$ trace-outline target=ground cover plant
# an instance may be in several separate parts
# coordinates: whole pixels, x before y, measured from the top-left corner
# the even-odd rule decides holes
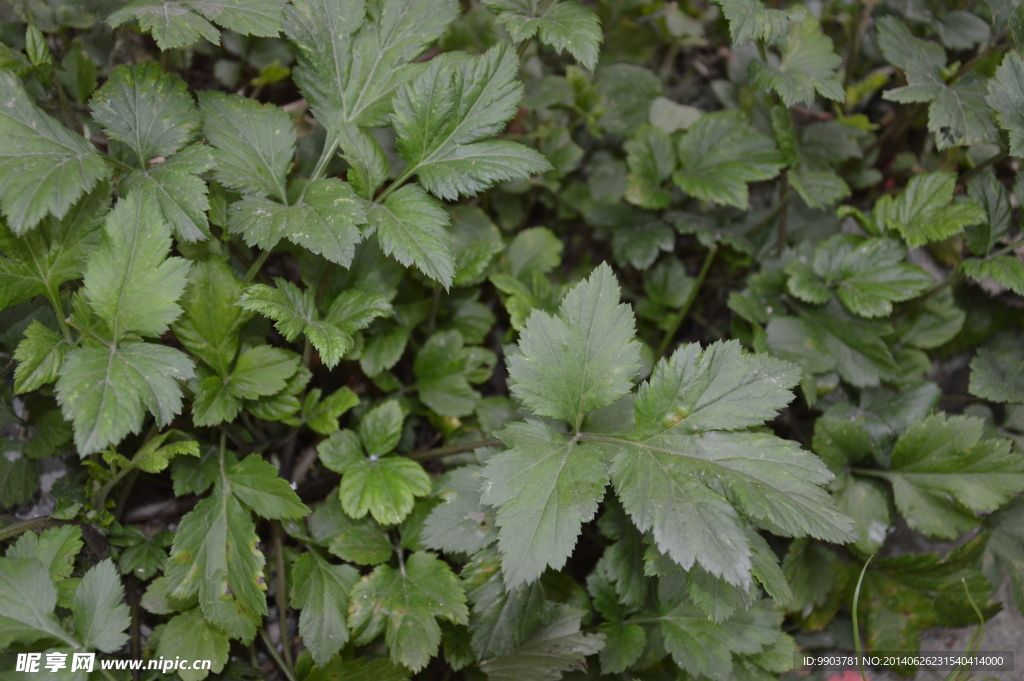
[[[790,679],[796,650],[852,649],[852,621],[866,650],[916,652],[924,628],[970,626],[1006,607],[1024,608],[1024,279],[1019,160],[1024,154],[1024,8],[1013,0],[906,0],[802,3],[527,0],[5,0],[0,9],[0,651],[212,660],[212,670],[59,672],[61,678],[552,681],[562,678],[712,681]],[[893,544],[899,532],[955,543],[951,552],[908,553]],[[1014,603],[991,600],[1007,578]]]

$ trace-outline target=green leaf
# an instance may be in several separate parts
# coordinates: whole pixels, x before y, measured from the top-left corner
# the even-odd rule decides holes
[[[603,109],[599,108],[600,117],[597,124],[605,131],[617,135],[630,136],[642,125],[648,121],[650,109],[653,101],[663,94],[663,83],[660,77],[648,69],[630,63],[616,63],[598,68],[594,79],[597,92],[604,100]],[[569,171],[579,159],[575,158],[570,162]],[[566,143],[571,142],[571,137],[566,133]],[[579,151],[579,157],[583,156],[583,150],[576,147]],[[574,144],[566,147],[566,151],[574,148]]]
[[[278,393],[285,389],[288,381],[299,369],[299,359],[297,355],[282,349],[264,345],[259,345],[248,350],[240,356],[230,376],[224,380],[233,396],[250,399]]]
[[[799,7],[788,10],[768,9],[758,0],[715,0],[716,4],[720,5],[725,16],[729,23],[729,28],[733,44],[738,46],[755,41],[763,41],[769,44],[777,44],[789,34],[791,22],[800,22],[808,15]]]
[[[441,631],[435,618],[443,618],[455,624],[466,624],[468,617],[465,595],[457,577],[453,574],[447,564],[429,552],[415,552],[405,562],[403,570],[396,570],[387,565],[378,566],[371,574],[364,577],[352,590],[349,608],[349,620],[358,646],[368,644],[383,630],[392,661],[418,671],[424,668],[431,657],[437,652],[441,638]]]
[[[288,206],[260,197],[249,197],[235,204],[229,220],[229,229],[242,233],[247,243],[266,249],[271,248],[284,238],[346,268],[351,264],[356,244],[363,238],[358,226],[368,222],[362,200],[357,197],[350,185],[334,178],[325,178],[307,184],[302,195],[294,205]]]
[[[346,466],[339,492],[344,510],[353,518],[361,518],[369,511],[377,521],[386,525],[396,524],[404,519],[412,509],[415,496],[424,496],[430,493],[430,479],[418,463],[399,456],[379,458],[372,456]]]
[[[558,681],[566,671],[586,671],[585,658],[600,651],[604,643],[602,634],[585,634],[580,631],[580,623],[585,611],[566,605],[559,605],[550,623],[542,627],[519,647],[504,656],[483,662],[480,667],[487,675],[488,681],[521,681],[526,678],[536,681]]]
[[[976,396],[996,402],[1024,403],[1024,353],[1019,348],[1016,342],[1006,339],[1002,343],[998,340],[979,349],[977,355],[970,363],[971,370],[969,392]]]
[[[114,29],[133,20],[138,22],[143,31],[151,32],[159,48],[165,50],[182,47],[203,39],[215,44],[219,44],[219,31],[208,21],[194,12],[181,0],[133,0],[105,19]]]
[[[1005,568],[1010,580],[1011,592],[1019,611],[1024,604],[1024,523],[1021,518],[1024,511],[1024,500],[1016,498],[995,513],[985,519],[984,524],[991,535],[985,551],[994,558],[998,565]]]
[[[391,101],[396,89],[419,72],[421,65],[409,64],[443,33],[448,24],[458,16],[458,4],[453,0],[386,0],[370,4],[368,9],[360,0],[299,0],[286,8],[286,33],[299,49],[298,66],[294,71],[295,82],[308,100],[317,119],[330,129],[337,130],[347,123],[365,127],[382,127],[390,124]]]
[[[469,600],[472,605],[472,616],[469,627],[471,634],[470,647],[476,659],[487,660],[507,654],[520,645],[541,626],[551,619],[551,604],[545,601],[543,587],[539,581],[521,585],[510,590],[505,588],[500,566],[501,558],[497,551],[491,549],[476,555],[463,569],[461,576]]]
[[[482,56],[474,59],[458,53],[447,53],[431,60],[421,74],[398,90],[395,96],[393,122],[398,138],[396,145],[398,152],[409,164],[404,176],[417,175],[421,184],[430,192],[441,199],[455,200],[461,195],[474,195],[499,181],[524,178],[551,169],[550,164],[535,150],[510,141],[480,141],[495,134],[516,114],[523,88],[517,80],[518,59],[508,43],[500,43]]]
[[[87,571],[78,585],[73,608],[76,634],[80,637],[84,645],[108,653],[114,653],[124,645],[128,639],[127,629],[129,624],[128,606],[122,603],[124,596],[124,590],[117,572],[111,561],[107,559],[97,564]]]
[[[748,194],[747,183],[771,179],[777,176],[785,164],[770,137],[754,131],[743,113],[732,111],[706,114],[679,140],[677,149],[681,167],[672,174],[673,181],[684,191],[699,199],[730,205],[746,210],[748,206]]]
[[[77,642],[65,632],[52,614],[57,601],[57,592],[49,574],[36,559],[4,557],[0,559],[0,626],[0,645],[6,647],[16,643],[31,644],[41,640],[55,640],[77,647]]]
[[[206,620],[199,608],[193,608],[170,618],[160,635],[156,653],[167,659],[176,659],[180,657],[192,657],[211,661],[211,670],[177,670],[183,681],[202,681],[211,671],[215,674],[220,673],[229,659],[230,643],[229,636]]]
[[[208,189],[206,182],[200,176],[214,166],[214,162],[210,148],[198,143],[183,150],[164,162],[133,172],[125,178],[123,186],[126,194],[139,192],[159,206],[166,222],[172,225],[178,237],[186,241],[200,241],[209,237],[209,227],[206,212],[209,208]]]
[[[514,43],[530,39],[539,33],[540,41],[560,52],[568,51],[586,68],[593,70],[598,60],[599,46],[603,37],[599,19],[593,12],[570,0],[565,0],[546,6],[545,11],[540,13],[539,0],[485,0],[485,5],[497,15],[498,22],[505,27]]]
[[[236,496],[259,516],[270,519],[302,518],[309,513],[309,509],[304,506],[288,482],[278,475],[278,469],[258,455],[254,454],[247,457],[227,470],[231,491]]]
[[[153,413],[159,426],[167,426],[181,409],[182,392],[178,382],[191,378],[194,370],[190,359],[179,351],[160,345],[136,342],[125,342],[115,347],[105,348],[86,347],[74,350],[65,357],[56,386],[58,402],[64,413],[73,423],[75,445],[82,457],[117,443],[129,433],[139,433],[146,410]]]
[[[851,312],[864,317],[888,316],[892,311],[892,303],[910,299],[925,290],[932,282],[931,277],[917,266],[904,262],[906,250],[893,239],[865,239],[855,236],[837,235],[819,244],[815,251],[811,269],[794,260],[786,271],[793,273],[788,283],[789,292],[806,302],[822,304],[831,298],[830,289],[834,288],[839,299]]]
[[[470,387],[470,383],[481,383],[489,378],[497,358],[490,351],[473,347],[466,348],[458,331],[437,332],[430,338],[417,355],[413,368],[417,379],[416,384],[421,401],[439,415],[457,418],[471,414],[480,400],[480,395]]]
[[[901,233],[909,246],[916,247],[960,233],[964,227],[981,223],[986,220],[985,211],[971,201],[951,203],[956,182],[956,175],[951,172],[938,171],[916,175],[911,178],[903,192],[889,205],[885,207],[884,217],[886,226]]]
[[[532,420],[512,424],[498,434],[510,449],[491,458],[482,474],[484,479],[482,502],[498,507],[496,522],[499,528],[499,547],[503,554],[502,571],[508,589],[535,580],[549,566],[560,569],[572,551],[583,524],[593,518],[608,482],[606,468],[599,451],[590,445],[572,442],[541,422]]]
[[[628,624],[607,622],[598,626],[598,631],[604,635],[605,643],[599,654],[602,674],[617,674],[623,672],[637,661],[643,652],[647,642],[644,629],[639,624]]]
[[[13,546],[8,549],[6,558],[35,558],[49,573],[51,578],[56,582],[70,577],[73,571],[76,556],[83,546],[81,528],[71,525],[48,528],[37,536],[33,531],[23,534]]]
[[[822,209],[831,206],[850,195],[851,191],[846,182],[835,172],[831,170],[811,170],[802,165],[798,170],[789,175],[790,183],[809,207]]]
[[[318,666],[326,665],[348,640],[348,630],[345,615],[348,608],[349,594],[359,577],[359,573],[351,566],[330,564],[313,551],[301,554],[292,565],[292,604],[301,609],[299,621],[299,632]]]
[[[296,134],[289,116],[277,106],[262,104],[246,97],[205,90],[199,93],[200,106],[203,116],[203,130],[206,138],[214,148],[215,178],[226,186],[259,195],[271,195],[283,202],[286,198],[285,177],[294,153]]]
[[[59,220],[52,217],[44,218],[40,227],[20,237],[13,233],[0,220],[0,309],[26,301],[37,295],[54,296],[64,282],[81,277],[86,265],[86,256],[95,246],[99,239],[102,220],[109,207],[109,187],[104,183],[81,199]]]
[[[987,141],[994,141],[998,139],[998,131],[992,120],[992,111],[985,101],[985,79],[968,73],[953,86],[942,88],[930,106],[928,128],[935,135],[937,149],[942,150],[954,146],[965,146]]]
[[[624,197],[626,201],[642,207],[656,210],[667,207],[670,202],[670,193],[661,186],[675,168],[676,163],[675,150],[670,137],[660,129],[652,126],[642,126],[632,138],[624,144],[629,168],[628,186]]]
[[[835,101],[845,101],[845,93],[841,80],[836,72],[843,59],[834,52],[832,40],[823,33],[817,20],[808,14],[802,23],[792,28],[780,45],[781,60],[777,68],[757,60],[750,62],[751,81],[760,88],[776,90],[787,108],[799,103],[809,106],[814,103],[816,92],[827,99]]]
[[[172,327],[175,335],[185,348],[211,367],[221,376],[227,376],[238,352],[239,346],[239,331],[252,316],[235,304],[241,294],[242,286],[228,265],[220,260],[212,259],[194,263],[190,269],[188,282],[180,302],[183,312]]]
[[[265,37],[276,37],[283,28],[283,12],[285,4],[282,0],[186,0],[188,5],[211,21],[230,30],[243,35],[251,35]]]
[[[267,612],[263,592],[266,588],[262,571],[264,557],[257,547],[259,539],[249,514],[222,483],[218,483],[212,496],[200,501],[193,510],[182,518],[165,570],[168,581],[167,596],[182,599],[197,593],[204,617],[232,637],[251,642],[262,619]]]
[[[709,621],[700,608],[694,605],[682,604],[662,615],[660,626],[665,646],[678,666],[696,676],[702,675],[714,681],[729,681],[734,678],[734,664],[737,656],[757,654],[777,641],[781,635],[778,628],[782,620],[782,614],[774,609],[770,601],[763,600],[749,610],[739,613],[719,625]]]
[[[359,432],[360,438],[367,453],[372,456],[380,456],[392,452],[398,444],[402,434],[402,429],[405,415],[397,400],[388,400],[372,409],[364,416],[359,425]]]
[[[368,201],[372,201],[377,188],[388,179],[389,169],[386,155],[377,140],[368,132],[360,130],[351,124],[345,124],[335,132],[344,157],[350,166],[347,179],[357,194]]]
[[[774,533],[792,536],[810,535],[844,542],[852,534],[848,518],[836,512],[821,487],[833,477],[821,461],[788,441],[762,434],[721,432],[748,428],[774,416],[791,398],[790,388],[799,380],[794,366],[762,355],[743,356],[737,342],[714,345],[701,354],[698,345],[685,346],[657,364],[649,382],[641,386],[636,403],[636,429],[627,441],[606,439],[622,446],[611,467],[612,481],[627,512],[642,532],[653,530],[658,547],[686,570],[696,562],[710,573],[744,589],[750,585],[750,547],[739,512]],[[702,480],[715,479],[714,486]]]
[[[620,291],[610,267],[602,263],[589,278],[572,289],[565,297],[556,317],[538,309],[531,314],[520,336],[519,352],[508,359],[513,394],[537,414],[566,420],[578,428],[587,412],[610,404],[631,389],[632,381],[639,369],[639,346],[634,340],[634,324],[629,306],[619,303]]]
[[[289,341],[293,341],[303,332],[320,354],[325,365],[333,368],[352,347],[355,341],[350,334],[335,324],[321,319],[315,305],[314,291],[301,289],[284,279],[275,278],[276,288],[260,284],[252,285],[244,290],[238,300],[238,305],[247,310],[258,312],[273,320],[278,331]]]
[[[145,168],[149,160],[159,156],[170,156],[191,141],[201,125],[201,119],[185,82],[175,74],[165,74],[155,62],[143,62],[132,67],[122,65],[114,69],[106,83],[92,95],[90,105],[94,119],[101,125],[109,138],[127,144],[135,153],[140,167]]]
[[[359,398],[347,387],[342,387],[323,399],[316,401],[315,406],[303,415],[306,424],[317,433],[328,435],[338,430],[338,420],[342,414],[359,404]],[[315,395],[319,397],[319,389],[310,390],[309,395]]]
[[[25,331],[24,337],[15,351],[14,358],[18,363],[15,373],[14,394],[23,394],[37,389],[46,384],[57,380],[64,357],[73,349],[73,345],[35,319]]]
[[[425,523],[420,542],[428,548],[471,555],[491,544],[497,537],[493,509],[481,503],[482,467],[474,465],[466,465],[447,472],[435,483],[435,493],[442,502],[433,508]]]
[[[148,441],[137,451],[131,462],[132,466],[147,473],[156,474],[166,469],[173,457],[181,455],[200,457],[199,444],[183,432],[172,429],[159,434]]]
[[[970,180],[968,184],[968,193],[972,201],[981,207],[987,213],[987,220],[980,225],[968,226],[965,230],[965,241],[972,254],[982,256],[987,254],[1007,233],[1010,225],[1012,210],[1006,188],[989,168]]]
[[[392,555],[393,547],[385,529],[370,517],[359,520],[353,520],[344,513],[337,494],[331,494],[309,519],[310,531],[317,540],[328,547],[329,552],[347,561],[365,565],[376,565],[387,561]]]
[[[446,289],[450,288],[455,272],[455,259],[450,235],[447,231],[449,217],[442,204],[416,184],[410,184],[402,187],[386,197],[382,204],[374,204],[366,210],[370,225],[374,228],[383,251],[407,267],[413,265],[431,279],[440,282]]]
[[[994,110],[1000,127],[1009,133],[1010,153],[1017,157],[1024,157],[1024,59],[1019,54],[1010,52],[1005,55],[1001,64],[987,84],[988,94],[986,101]]]
[[[892,525],[889,500],[883,485],[878,481],[843,475],[841,486],[835,493],[837,509],[854,519],[855,529],[858,536],[855,547],[866,555],[874,555],[882,546]]]
[[[37,108],[15,75],[0,71],[0,178],[0,205],[9,227],[17,235],[22,235],[35,226],[48,214],[61,219],[81,196],[110,174],[102,157],[88,141],[72,132]]]
[[[1024,262],[1012,255],[1001,255],[995,257],[982,259],[972,258],[962,261],[960,268],[970,278],[980,282],[990,278],[1000,285],[1020,295],[1024,295]]]
[[[341,678],[347,681],[407,681],[411,673],[407,668],[394,664],[387,659],[380,658],[368,662],[365,657],[349,661],[344,661],[339,657],[334,657],[324,668],[315,668],[303,681],[333,681]]]
[[[892,484],[896,505],[911,527],[928,535],[951,539],[978,524],[975,513],[992,511],[1008,501],[1014,493],[1024,490],[1024,458],[1012,452],[1010,440],[981,440],[983,423],[980,419],[963,416],[946,418],[942,415],[936,415],[912,425],[896,444],[888,470],[878,473]]]
[[[91,256],[84,274],[84,294],[94,311],[108,324],[113,340],[117,341],[130,334],[156,337],[162,335],[182,311],[177,302],[185,290],[189,262],[177,257],[167,258],[171,245],[170,231],[155,203],[133,195],[119,201],[105,222],[103,236],[97,249]]]

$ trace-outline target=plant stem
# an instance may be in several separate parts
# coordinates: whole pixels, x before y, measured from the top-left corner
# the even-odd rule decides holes
[[[408,168],[393,182],[386,188],[374,199],[374,203],[382,204],[388,196],[403,185],[415,172],[415,167],[411,168]]]
[[[44,527],[51,522],[51,516],[47,515],[34,518],[15,523],[7,527],[0,530],[0,542],[6,541],[14,538],[27,531]]]
[[[333,157],[339,146],[337,138],[333,137],[330,142],[325,144],[317,163],[301,193],[298,202],[301,203],[310,184],[321,178],[328,164]]]
[[[253,280],[259,272],[261,268],[268,258],[271,252],[270,248],[262,251],[256,259],[250,266],[246,273],[242,283],[247,284]]]
[[[965,186],[974,177],[989,167],[1009,157],[1008,152],[1002,152],[971,168],[960,177],[958,184]]]
[[[780,183],[780,203],[781,207],[778,213],[778,234],[777,255],[781,256],[786,246],[787,210],[789,191],[788,169],[784,169],[781,176]]]
[[[275,558],[277,566],[277,578],[276,601],[278,609],[278,620],[285,663],[290,669],[293,665],[290,644],[288,609],[288,597],[282,535],[280,525],[272,522],[272,536],[275,552]]]
[[[874,556],[870,556],[865,563],[862,569],[858,579],[853,597],[852,619],[854,643],[855,650],[857,655],[860,672],[863,681],[868,681],[867,677],[864,671],[862,651],[858,622],[858,609],[860,593],[863,580],[869,565]]]
[[[432,461],[454,455],[470,452],[483,447],[494,447],[503,446],[503,442],[498,438],[489,439],[425,450],[420,452],[415,452],[407,456],[409,459],[420,462]]]
[[[843,86],[845,90],[853,76],[853,72],[858,58],[863,34],[863,27],[871,12],[871,8],[864,6],[863,0],[856,0],[851,16],[851,23],[849,43],[844,70],[844,77]]]
[[[46,296],[54,310],[58,323],[65,340],[69,343],[74,342],[70,329],[59,299],[59,292],[53,287],[47,287]]]
[[[693,303],[709,271],[719,246],[715,244],[709,249],[692,289],[685,302],[672,319],[671,323],[662,340],[656,356],[660,358],[664,356],[678,329]]]
[[[295,674],[278,653],[264,628],[260,628],[260,637],[264,644],[268,652],[274,660],[280,671],[286,676],[289,681],[297,681]]]

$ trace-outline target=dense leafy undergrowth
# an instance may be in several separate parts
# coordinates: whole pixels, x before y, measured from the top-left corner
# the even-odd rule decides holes
[[[792,668],[797,647],[850,648],[853,607],[868,650],[916,651],[923,628],[972,625],[1008,573],[1017,608],[1024,600],[1024,367],[1019,159],[1024,153],[1024,10],[1013,0],[830,1],[767,8],[758,1],[386,0],[9,0],[0,6],[0,501],[0,646],[8,652],[84,652],[135,658],[210,658],[213,678],[552,680],[563,678],[716,681],[777,679]],[[903,554],[890,540],[894,527],[957,544],[949,554]]]

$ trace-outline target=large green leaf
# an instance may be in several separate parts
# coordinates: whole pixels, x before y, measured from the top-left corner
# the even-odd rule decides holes
[[[823,33],[817,20],[808,15],[800,25],[792,27],[780,45],[781,59],[777,67],[758,61],[753,61],[750,66],[752,81],[761,88],[776,90],[786,107],[801,103],[808,105],[813,104],[816,92],[827,99],[842,102],[845,98],[844,88],[836,72],[843,59],[834,52],[832,40]]]
[[[17,235],[23,235],[47,215],[62,218],[81,196],[110,173],[102,157],[88,141],[72,132],[37,108],[23,88],[19,79],[3,70],[0,74],[0,184],[0,205],[9,227]]]
[[[603,645],[603,636],[599,634],[589,634],[581,632],[581,620],[585,612],[569,605],[559,605],[549,623],[542,627],[521,645],[504,656],[486,661],[480,665],[490,681],[521,681],[528,678],[532,681],[559,681],[567,671],[585,672],[586,668],[585,658],[599,652]]]
[[[123,186],[126,193],[140,192],[159,206],[166,222],[172,225],[177,236],[186,241],[202,240],[210,236],[206,212],[209,208],[208,187],[200,176],[213,167],[214,161],[209,147],[197,144],[183,150],[164,162],[133,172],[125,178]]]
[[[386,254],[391,255],[403,265],[415,267],[432,279],[441,283],[446,289],[450,287],[455,274],[455,260],[451,237],[447,230],[449,218],[442,204],[416,184],[404,186],[387,196],[382,204],[374,204],[366,211],[370,226],[374,228],[381,247]]]
[[[128,606],[124,604],[124,590],[117,572],[111,561],[107,559],[97,564],[88,570],[77,587],[73,607],[76,633],[86,647],[95,648],[107,653],[113,653],[119,650],[128,640],[129,613]]]
[[[916,247],[960,233],[964,227],[984,222],[987,217],[984,210],[970,200],[951,203],[956,182],[955,173],[939,171],[914,176],[896,199],[890,203],[879,202],[874,210],[882,212],[887,227],[900,232],[909,246]]]
[[[485,139],[500,131],[515,114],[524,88],[517,80],[518,60],[513,49],[506,43],[500,43],[482,56],[473,59],[459,53],[448,53],[433,59],[419,76],[399,89],[395,96],[393,122],[398,138],[396,145],[399,153],[409,164],[405,176],[417,175],[421,184],[439,198],[454,200],[461,195],[474,195],[499,181],[524,178],[550,169],[550,164],[535,150],[510,141]]]
[[[498,20],[506,29],[514,42],[528,40],[538,34],[541,41],[559,51],[568,51],[587,68],[593,70],[598,60],[600,43],[603,37],[599,19],[592,11],[571,0],[563,0],[545,5],[541,12],[541,0],[484,0],[487,7],[497,14]]]
[[[299,621],[299,631],[307,648],[313,653],[314,662],[323,667],[347,641],[349,636],[346,619],[350,591],[359,579],[359,573],[350,565],[331,565],[313,550],[298,557],[292,566],[292,603],[301,610]]]
[[[971,394],[996,402],[1024,403],[1024,355],[1015,339],[1002,335],[978,350],[977,356],[972,360],[969,390]]]
[[[764,41],[769,44],[776,44],[786,37],[790,30],[791,22],[797,22],[806,18],[806,13],[798,7],[788,10],[766,9],[760,0],[715,0],[716,4],[720,5],[725,16],[729,23],[729,28],[733,43],[737,46],[754,41]]]
[[[465,624],[468,618],[465,594],[459,581],[448,566],[435,555],[427,552],[417,552],[409,555],[400,571],[384,564],[379,566],[352,588],[349,610],[350,623],[357,645],[366,645],[384,630],[391,661],[417,671],[425,667],[430,658],[436,653],[441,640],[441,630],[435,618],[442,618],[457,624]]]
[[[1001,127],[1009,133],[1010,153],[1018,158],[1024,156],[1024,59],[1018,53],[1006,53],[1001,65],[987,84],[988,90],[987,102],[994,110]]]
[[[77,647],[77,642],[60,626],[53,613],[57,600],[57,592],[49,573],[41,563],[33,558],[0,557],[0,638],[0,644],[6,647],[16,643],[31,644],[41,640],[51,641],[55,640]]]

